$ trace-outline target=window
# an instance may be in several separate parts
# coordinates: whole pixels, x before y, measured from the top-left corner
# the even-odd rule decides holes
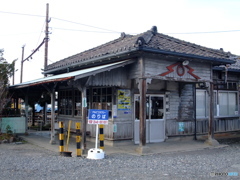
[[[65,90],[59,91],[59,114],[66,115],[68,115],[81,116],[82,112],[82,104],[81,91],[77,90],[72,90],[73,89],[69,90]],[[74,115],[73,113],[74,111]]]
[[[207,117],[209,113],[209,109],[208,96],[207,91],[203,90],[200,90],[196,91],[196,116],[199,117]]]
[[[59,91],[59,114],[68,115],[72,115],[73,102],[72,97],[73,99],[73,95],[72,90],[65,90],[63,91]]]
[[[220,91],[218,94],[218,98],[219,108],[218,115],[221,116],[233,116],[238,115],[238,109],[237,92]]]
[[[234,116],[238,115],[238,92],[234,91],[214,91],[214,116],[220,117],[223,116]],[[196,93],[196,116],[199,118],[208,117],[209,115],[209,99],[208,94],[206,90],[197,90]]]
[[[82,104],[81,91],[77,90],[74,90],[74,105],[75,103],[74,110],[74,115],[77,116],[81,116],[82,114]]]
[[[86,99],[92,99],[91,108],[92,109],[100,109],[109,110],[109,116],[111,116],[112,104],[112,88],[109,88],[103,87],[101,88],[92,88],[92,93],[86,93],[88,94],[88,98]],[[92,98],[89,98],[90,94],[92,94]]]

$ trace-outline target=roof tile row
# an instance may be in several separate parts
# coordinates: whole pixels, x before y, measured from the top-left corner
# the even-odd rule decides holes
[[[76,64],[89,61],[95,58],[103,58],[108,55],[113,56],[117,53],[122,52],[129,52],[139,47],[144,47],[152,49],[164,51],[169,52],[174,52],[183,54],[194,55],[202,57],[206,57],[216,59],[229,59],[232,54],[228,52],[224,52],[223,50],[219,50],[208,48],[171,37],[157,32],[157,28],[154,26],[151,30],[137,35],[127,35],[124,33],[122,33],[120,38],[114,40],[104,44],[88,50],[66,58],[62,60],[56,62],[47,66],[46,70],[52,70],[58,68],[64,67],[69,65]]]

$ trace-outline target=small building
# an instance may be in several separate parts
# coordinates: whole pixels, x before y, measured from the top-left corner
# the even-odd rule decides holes
[[[217,131],[226,131],[239,130],[239,83],[238,70],[235,72],[225,68],[236,62],[236,57],[230,53],[222,50],[211,49],[171,37],[157,32],[157,28],[155,25],[152,29],[137,35],[128,35],[123,32],[119,38],[99,46],[48,65],[44,72],[47,77],[11,86],[10,88],[19,97],[28,99],[32,96],[39,96],[47,90],[50,94],[54,103],[56,91],[58,96],[58,121],[64,121],[67,126],[69,120],[82,123],[83,140],[85,136],[87,130],[91,136],[95,135],[95,126],[87,124],[87,109],[102,109],[109,110],[109,123],[104,127],[105,139],[112,141],[130,140],[142,147],[147,143],[162,142],[171,136],[175,136],[204,134],[208,133],[210,140],[214,139],[214,126]]]

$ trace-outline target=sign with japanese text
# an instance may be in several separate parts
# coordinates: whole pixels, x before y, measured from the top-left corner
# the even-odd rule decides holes
[[[130,110],[131,108],[131,95],[130,90],[126,89],[119,89],[118,92],[118,110]]]
[[[89,108],[88,119],[88,124],[106,124],[104,125],[108,124],[109,112],[108,110],[91,109],[90,109]]]

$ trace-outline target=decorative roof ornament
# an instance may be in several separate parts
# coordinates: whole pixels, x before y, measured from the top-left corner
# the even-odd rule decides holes
[[[158,33],[157,28],[157,26],[153,26],[151,29],[151,31],[154,35]]]
[[[146,43],[143,37],[140,36],[140,38],[139,36],[135,44],[138,44],[136,45],[141,46]]]
[[[126,36],[125,32],[122,32],[121,34],[121,38],[125,38]]]

